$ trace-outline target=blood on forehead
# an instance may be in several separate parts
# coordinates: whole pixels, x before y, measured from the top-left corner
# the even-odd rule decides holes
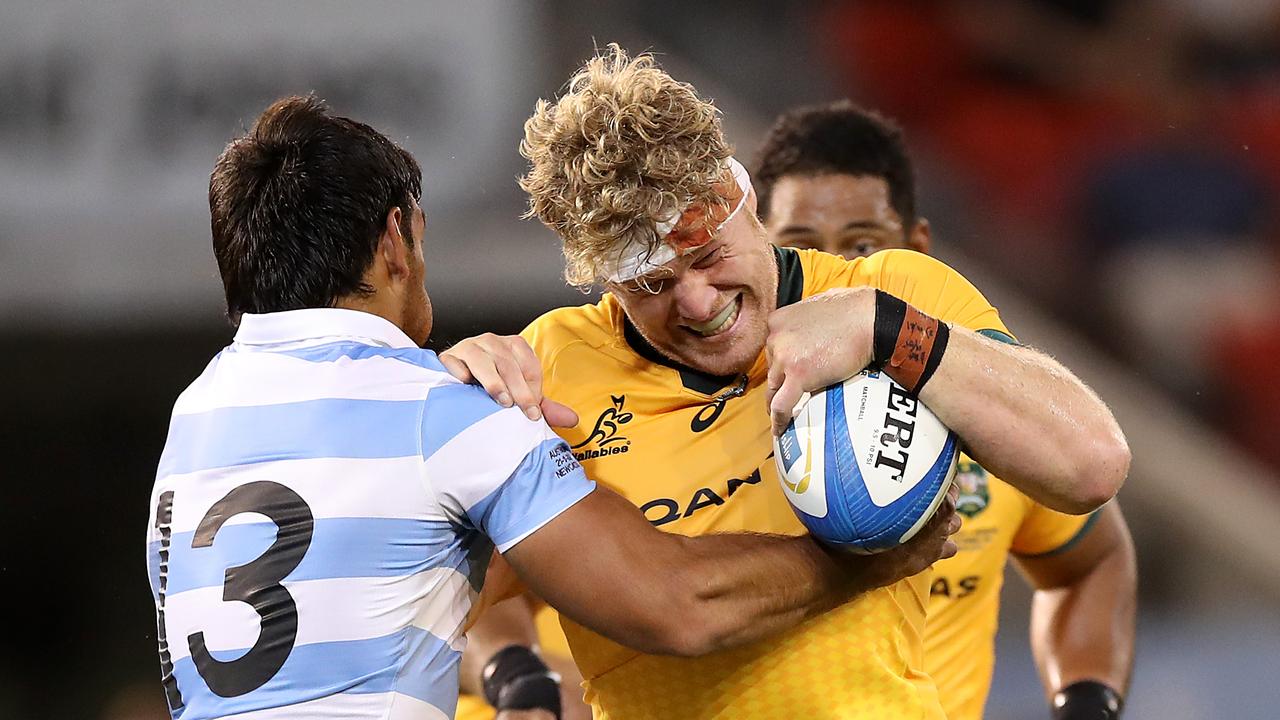
[[[729,177],[716,184],[713,190],[728,201],[722,205],[718,204],[708,209],[704,204],[696,203],[688,207],[681,215],[679,220],[664,240],[681,254],[686,254],[709,243],[717,232],[740,210],[746,198],[746,193],[731,172]]]
[[[720,181],[712,189],[724,199],[725,203],[715,203],[710,209],[700,205],[686,205],[683,210],[654,223],[658,243],[635,239],[629,240],[613,257],[602,264],[601,275],[607,282],[621,283],[651,274],[670,261],[687,255],[710,242],[747,203],[751,195],[751,181],[745,168],[730,156]]]

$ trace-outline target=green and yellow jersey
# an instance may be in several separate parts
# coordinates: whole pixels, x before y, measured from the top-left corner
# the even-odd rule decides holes
[[[763,353],[744,377],[712,378],[675,365],[650,348],[628,323],[616,299],[606,294],[598,304],[555,310],[533,322],[523,333],[542,362],[545,394],[576,409],[584,422],[562,433],[591,477],[630,499],[661,530],[691,535],[729,531],[752,531],[795,535],[804,532],[779,488],[773,460],[769,418],[765,401],[767,368]],[[923,631],[931,577],[926,573],[871,592],[783,634],[746,646],[693,659],[647,655],[616,644],[565,619],[563,625],[597,718],[730,718],[748,720],[759,718],[943,718],[934,684],[924,672]],[[910,251],[889,251],[851,261],[810,250],[778,249],[780,307],[834,288],[873,286],[895,295],[932,316],[974,330],[1008,333],[996,311],[968,281],[935,259]]]
[[[1075,516],[1059,513],[1039,504],[1006,483],[993,476],[967,457],[962,455],[955,480],[960,489],[957,507],[965,524],[954,537],[959,549],[957,556],[935,563],[925,636],[925,669],[935,681],[949,720],[977,720],[981,718],[992,677],[1000,592],[1008,555],[1037,556],[1064,551],[1086,532],[1093,516]]]

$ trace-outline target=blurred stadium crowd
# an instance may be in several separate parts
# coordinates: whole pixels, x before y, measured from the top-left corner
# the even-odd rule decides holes
[[[925,142],[953,175],[966,185],[982,229],[974,234],[973,250],[1116,354],[1146,370],[1189,405],[1224,427],[1274,467],[1280,468],[1280,297],[1272,280],[1280,268],[1280,121],[1280,5],[1255,2],[1197,2],[1006,0],[900,2],[869,0],[830,7],[821,38],[833,65],[863,101],[899,119],[918,143]]]

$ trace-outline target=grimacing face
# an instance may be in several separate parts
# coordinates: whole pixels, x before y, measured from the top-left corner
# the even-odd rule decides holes
[[[891,204],[888,184],[882,177],[841,174],[787,175],[777,180],[773,188],[770,204],[769,235],[772,242],[782,247],[811,248],[852,259],[886,249],[909,248],[928,254],[929,248],[929,225],[921,218],[910,228],[904,228],[902,219]]]
[[[726,223],[710,242],[687,256],[670,261],[662,272],[646,278],[646,282],[610,283],[607,288],[614,293],[633,325],[654,348],[670,359],[706,374],[725,376],[747,372],[762,351],[768,334],[767,317],[777,306],[777,267],[764,230],[757,217],[754,191],[748,195],[746,206]]]

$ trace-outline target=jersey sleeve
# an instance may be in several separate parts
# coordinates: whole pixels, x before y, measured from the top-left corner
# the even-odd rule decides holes
[[[448,384],[430,390],[424,411],[422,449],[428,484],[447,516],[453,521],[487,535],[500,552],[505,552],[590,493],[596,485],[588,478],[565,442],[542,420],[530,421],[518,407],[502,408],[480,388],[470,385]]]
[[[838,287],[872,286],[897,297],[928,315],[1000,340],[1013,341],[1013,336],[1003,322],[998,312],[974,285],[949,266],[930,256],[910,250],[895,249],[880,252],[866,258],[850,261],[816,252],[809,260],[814,282],[806,284],[807,295]]]
[[[531,322],[520,334],[529,344],[540,363],[543,372],[542,387],[545,396],[556,399],[563,399],[569,389],[581,385],[583,376],[583,366],[579,363],[561,363],[560,358],[572,348],[585,348],[591,345],[580,334],[584,329],[590,334],[601,333],[600,327],[592,325],[591,321],[600,319],[601,315],[592,305],[578,308],[560,308],[549,312]],[[572,430],[567,435],[572,436]]]
[[[1094,523],[1099,511],[1086,515],[1070,515],[1058,512],[1031,500],[1026,499],[1030,506],[1015,534],[1011,544],[1011,552],[1018,556],[1029,557],[1050,555],[1062,552],[1068,549],[1087,533]]]

